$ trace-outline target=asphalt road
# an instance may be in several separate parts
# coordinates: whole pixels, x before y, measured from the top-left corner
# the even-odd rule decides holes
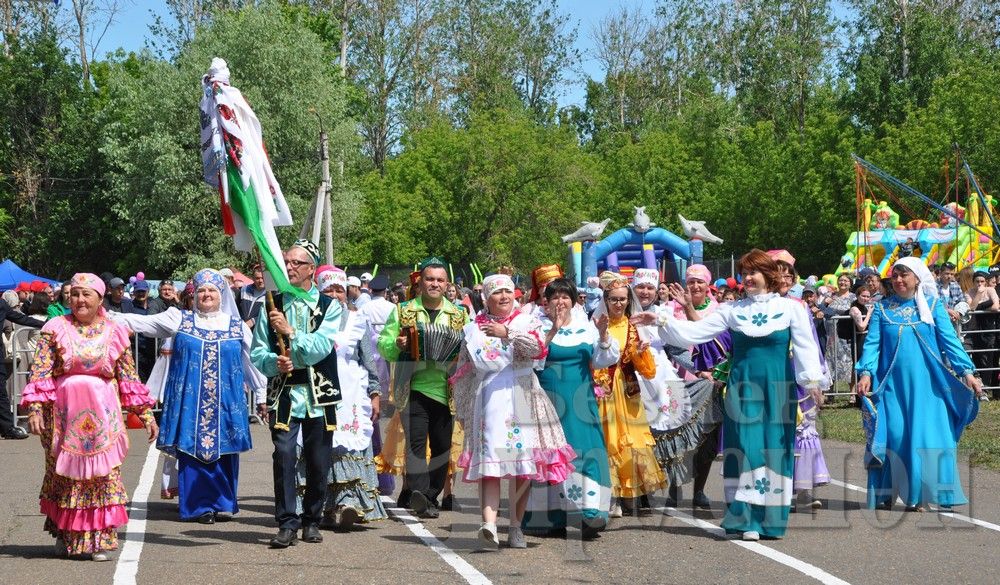
[[[863,509],[864,493],[850,487],[864,485],[860,446],[831,442],[824,445],[831,474],[841,483],[818,490],[825,507],[815,512],[793,514],[785,540],[750,544],[720,536],[716,527],[723,514],[718,502],[712,512],[692,512],[687,501],[681,507],[614,521],[601,537],[591,542],[529,537],[529,549],[478,552],[474,534],[480,522],[475,487],[458,482],[455,488],[464,511],[443,513],[438,520],[416,522],[404,510],[392,509],[393,518],[347,532],[325,532],[325,542],[272,551],[266,544],[274,532],[269,438],[264,427],[254,426],[255,449],[241,458],[240,512],[232,521],[211,526],[178,522],[175,501],[159,500],[159,459],[149,451],[140,431],[131,431],[132,449],[122,471],[133,502],[132,518],[119,560],[105,563],[53,558],[51,538],[44,533],[36,499],[42,476],[41,448],[37,439],[0,441],[0,578],[6,583],[28,584],[77,583],[219,584],[436,583],[785,583],[996,583],[1000,521],[1000,474],[963,467],[962,474],[973,504],[956,510],[964,519],[937,513],[870,512]],[[721,500],[721,478],[714,472],[707,491],[712,498]],[[138,485],[145,466],[146,480],[154,479],[151,490]],[[505,542],[506,521],[501,519],[501,542]],[[663,494],[657,495],[653,505],[662,506]]]

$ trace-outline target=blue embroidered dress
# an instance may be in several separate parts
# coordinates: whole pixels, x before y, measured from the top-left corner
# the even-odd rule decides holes
[[[223,312],[206,314],[172,308],[160,314],[148,316],[124,315],[113,317],[139,333],[153,337],[172,336],[170,361],[162,395],[163,406],[157,448],[177,458],[179,467],[178,490],[180,517],[185,521],[212,512],[237,513],[238,454],[252,448],[247,400],[244,389],[247,367],[253,372],[249,375],[257,388],[255,403],[263,402],[263,378],[250,366],[248,351],[252,333],[240,319]]]
[[[766,538],[779,538],[784,535],[791,505],[797,405],[796,383],[809,387],[816,386],[823,377],[818,348],[812,334],[810,317],[797,301],[766,293],[723,306],[699,322],[678,321],[668,314],[660,314],[661,334],[669,345],[682,346],[704,343],[729,330],[732,337],[731,367],[723,409],[724,484],[727,512],[721,526],[729,533],[756,532]],[[792,359],[787,358],[792,347]]]
[[[921,321],[915,301],[894,296],[875,304],[861,356],[856,366],[859,375],[871,375],[871,401],[876,413],[866,415],[866,428],[869,438],[866,450],[866,465],[868,469],[868,507],[893,502],[898,495],[908,507],[928,503],[949,506],[967,503],[957,469],[957,446],[962,430],[977,416],[979,405],[973,392],[958,378],[974,371],[973,363],[959,341],[943,303],[938,298],[931,301],[934,327]]]

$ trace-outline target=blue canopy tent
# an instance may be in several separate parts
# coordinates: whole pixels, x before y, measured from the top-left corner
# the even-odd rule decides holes
[[[19,282],[43,281],[53,286],[57,285],[58,281],[32,274],[19,267],[16,263],[9,259],[5,259],[0,265],[0,291],[5,291],[15,288]]]

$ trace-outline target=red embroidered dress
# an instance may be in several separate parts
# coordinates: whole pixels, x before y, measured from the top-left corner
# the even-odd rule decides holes
[[[117,549],[117,528],[127,523],[127,494],[118,469],[128,452],[128,439],[122,415],[122,407],[144,416],[154,403],[136,373],[130,349],[127,329],[100,316],[89,326],[80,325],[71,315],[49,320],[41,331],[28,384],[20,403],[42,414],[45,428],[40,441],[45,449],[46,465],[40,497],[40,510],[46,516],[45,529],[54,536],[61,537],[70,556]]]

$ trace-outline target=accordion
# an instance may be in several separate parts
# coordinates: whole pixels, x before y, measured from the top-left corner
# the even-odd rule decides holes
[[[441,363],[451,362],[458,355],[463,339],[463,332],[446,325],[441,325],[418,323],[414,326],[406,328],[406,333],[409,339],[409,357],[411,361],[429,361]]]

